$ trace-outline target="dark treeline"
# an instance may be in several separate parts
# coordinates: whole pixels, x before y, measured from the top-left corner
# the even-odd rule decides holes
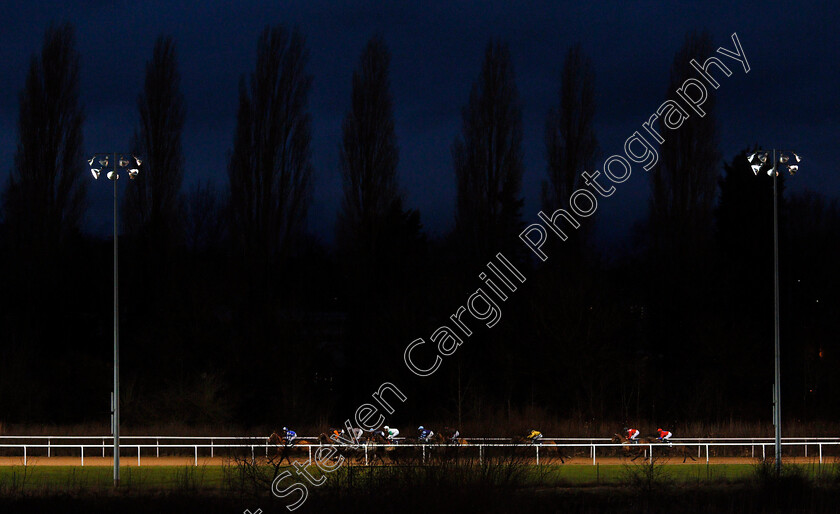
[[[457,196],[453,233],[438,239],[425,235],[420,213],[406,205],[399,180],[399,145],[395,131],[387,43],[377,35],[361,50],[338,146],[339,170],[313,170],[307,41],[301,32],[276,25],[260,34],[254,69],[241,79],[226,187],[217,188],[204,178],[188,190],[181,186],[186,173],[202,173],[184,164],[181,140],[188,107],[181,92],[177,46],[171,38],[159,37],[138,90],[136,131],[126,147],[145,159],[138,180],[120,180],[120,250],[121,398],[124,422],[133,426],[165,422],[314,425],[343,421],[384,381],[393,381],[409,398],[394,414],[394,423],[431,419],[460,423],[492,419],[503,424],[529,408],[560,419],[662,420],[662,424],[725,419],[769,419],[773,361],[772,178],[752,173],[746,157],[751,140],[737,156],[720,156],[713,95],[705,105],[708,116],[690,118],[678,131],[669,131],[651,178],[647,221],[637,226],[624,250],[609,252],[592,244],[593,221],[544,247],[550,259],[536,261],[517,236],[536,213],[523,213],[522,180],[525,172],[543,176],[542,211],[562,208],[599,157],[593,63],[577,45],[558,63],[557,105],[545,106],[545,170],[524,170],[522,106],[510,51],[503,41],[488,42],[479,75],[462,99],[462,128],[451,147]],[[31,423],[107,422],[112,371],[112,241],[87,235],[82,222],[90,194],[108,194],[107,184],[89,181],[82,132],[85,115],[79,100],[80,59],[71,25],[48,28],[41,51],[33,56],[19,100],[18,144],[9,181],[3,185],[0,236],[0,421]],[[787,194],[780,174],[781,286],[784,417],[808,422],[829,418],[840,406],[840,305],[834,293],[840,284],[840,205],[819,193]],[[427,379],[410,375],[403,362],[404,347],[419,336],[428,339],[483,283],[477,276],[499,251],[526,273],[527,282],[499,306],[503,319],[491,329],[468,317],[475,333]],[[338,172],[345,190],[331,248],[307,231],[306,215],[319,174]],[[714,48],[707,34],[691,33],[676,55],[664,91],[670,96],[692,71],[688,60],[710,56]],[[417,350],[418,359],[430,365],[434,352]]]

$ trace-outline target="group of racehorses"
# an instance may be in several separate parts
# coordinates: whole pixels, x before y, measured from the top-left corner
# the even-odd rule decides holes
[[[342,458],[352,461],[367,462],[371,465],[378,460],[384,464],[386,455],[392,464],[409,463],[418,456],[425,456],[425,452],[432,456],[431,447],[427,450],[416,447],[398,443],[398,441],[386,438],[382,432],[378,431],[370,432],[354,439],[343,431],[334,430],[328,434],[322,432],[318,437],[318,443],[312,443],[297,438],[290,440],[275,432],[268,437],[269,448],[274,449],[269,455],[269,461],[278,465],[287,459],[290,463],[289,451],[292,447],[313,445],[320,446],[331,446],[335,449],[334,460]],[[455,448],[469,444],[465,439],[449,437],[443,434],[435,434],[426,441],[422,441],[432,445],[445,445],[444,450],[434,455],[443,458],[455,458]]]
[[[294,447],[304,447],[308,445],[325,446],[331,445],[336,450],[333,459],[337,460],[343,458],[350,461],[365,462],[372,464],[378,461],[384,464],[386,456],[392,464],[408,464],[423,458],[447,460],[457,458],[459,454],[459,448],[468,445],[467,439],[447,437],[443,434],[436,433],[426,442],[433,446],[426,447],[402,444],[387,438],[380,432],[371,432],[353,441],[349,437],[343,441],[337,436],[338,431],[334,431],[329,434],[321,433],[318,437],[318,443],[311,443],[299,438],[288,440],[274,431],[269,437],[269,461],[274,464],[280,464],[285,460],[291,463],[290,450]],[[660,442],[653,437],[630,440],[626,436],[615,434],[612,439],[612,443],[621,444],[620,450],[622,455],[634,461],[640,457],[646,456],[651,445],[662,449],[666,455],[676,454],[683,457],[683,463],[689,458],[696,460],[686,446]],[[556,456],[563,464],[570,456],[564,452],[564,447],[551,440],[541,440],[537,442],[525,436],[514,436],[508,442],[519,445],[537,445],[551,451],[547,456]]]
[[[632,440],[624,435],[615,434],[612,438],[612,443],[621,444],[622,451],[625,456],[632,457],[630,461],[634,461],[640,457],[646,457],[648,451],[652,451],[653,447],[662,448],[666,455],[675,454],[678,456],[683,456],[683,464],[690,457],[692,461],[696,461],[691,452],[685,445],[674,444],[668,441],[663,441],[655,437],[643,437]]]

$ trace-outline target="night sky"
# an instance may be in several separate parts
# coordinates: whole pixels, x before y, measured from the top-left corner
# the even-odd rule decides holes
[[[671,63],[688,30],[709,30],[715,47],[733,48],[730,35],[736,31],[752,68],[748,75],[732,60],[733,76],[721,79],[717,113],[721,131],[721,150],[725,161],[752,143],[795,149],[804,158],[798,175],[787,183],[792,191],[811,189],[835,197],[840,189],[834,156],[839,138],[840,42],[837,32],[838,4],[831,2],[721,2],[627,2],[580,6],[578,2],[362,2],[82,1],[2,2],[0,29],[0,85],[0,179],[5,183],[12,164],[17,134],[18,100],[31,54],[40,51],[44,31],[51,21],[74,23],[82,62],[81,98],[87,115],[84,131],[86,152],[127,149],[138,118],[136,101],[156,36],[167,33],[176,39],[187,111],[184,141],[186,188],[207,177],[224,188],[227,157],[232,145],[239,77],[254,70],[257,37],[268,23],[301,28],[311,53],[309,72],[315,77],[309,105],[313,121],[313,158],[316,174],[309,228],[329,244],[341,195],[337,160],[341,121],[348,108],[352,73],[364,44],[375,32],[383,35],[391,51],[391,80],[400,152],[400,180],[409,207],[419,209],[427,231],[437,237],[453,226],[455,184],[449,147],[460,130],[460,113],[478,73],[488,38],[499,37],[510,44],[524,115],[524,221],[536,220],[540,183],[545,176],[543,133],[546,111],[557,104],[560,67],[567,48],[578,41],[592,60],[596,75],[596,130],[601,149],[598,168],[607,156],[622,152],[623,141],[642,125],[665,97]],[[649,183],[640,168],[615,196],[598,204],[598,238],[609,245],[627,238],[631,225],[646,215]],[[109,194],[98,187],[90,187],[87,228],[95,234],[106,234],[111,222]]]

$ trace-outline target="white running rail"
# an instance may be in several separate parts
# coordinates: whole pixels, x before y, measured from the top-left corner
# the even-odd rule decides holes
[[[192,454],[194,466],[199,466],[199,458],[214,457],[219,449],[250,449],[251,460],[255,461],[257,448],[266,455],[274,445],[268,443],[266,437],[215,437],[145,436],[126,436],[120,438],[124,451],[136,450],[137,466],[141,466],[141,454],[144,449],[148,459],[153,448],[155,457],[160,457],[160,451]],[[356,448],[364,450],[365,464],[369,461],[369,450],[381,447],[421,447],[423,461],[426,461],[426,450],[438,447],[455,448],[460,450],[477,449],[479,462],[483,461],[486,448],[503,447],[534,448],[536,464],[540,463],[540,448],[544,452],[559,449],[587,448],[594,466],[597,462],[598,449],[611,448],[636,447],[643,449],[645,456],[651,463],[655,452],[666,451],[673,445],[658,443],[604,443],[605,438],[543,438],[543,441],[551,441],[555,444],[509,443],[486,442],[493,440],[506,440],[501,438],[467,439],[469,444],[462,446],[440,444],[407,442],[404,438],[396,444],[361,444]],[[106,458],[106,450],[112,450],[112,439],[107,436],[0,436],[0,449],[10,449],[14,455],[5,459],[22,458],[23,465],[27,466],[32,457],[52,457],[55,449],[78,449],[80,465],[84,466],[85,455],[91,456],[91,450]],[[711,447],[751,447],[751,457],[756,458],[756,447],[760,447],[762,460],[767,456],[767,446],[773,449],[774,439],[769,438],[692,438],[672,439],[673,443],[688,447],[697,446],[699,459],[705,448],[705,462],[709,464]],[[817,447],[819,463],[823,464],[823,447],[835,448],[840,445],[840,438],[785,438],[781,445],[789,447],[804,447],[804,456],[808,458],[808,448]],[[348,447],[340,444],[322,444],[317,442],[293,447],[297,451],[307,451],[310,461],[312,457],[312,449],[322,446]],[[43,442],[4,443],[3,440],[22,440]],[[132,443],[131,440],[154,440],[154,443]],[[53,441],[80,441],[77,443],[53,443]],[[300,437],[304,440],[318,440],[314,437]],[[171,440],[188,441],[173,444]],[[558,441],[584,441],[558,443]],[[38,450],[37,455],[33,455],[32,450]]]

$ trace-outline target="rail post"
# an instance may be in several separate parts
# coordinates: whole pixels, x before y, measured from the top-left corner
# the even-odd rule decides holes
[[[138,468],[140,465],[140,444],[138,444],[137,447],[137,462]]]
[[[819,461],[821,465],[822,463],[822,445],[821,443],[817,446],[819,446]]]
[[[706,460],[707,466],[709,463],[709,446],[710,445],[706,444]]]
[[[52,439],[48,438],[48,458],[51,457],[51,440]],[[104,449],[103,450],[104,452]]]
[[[211,436],[210,440],[211,446],[211,460],[214,456],[214,440]],[[268,451],[267,447],[266,446],[266,451]]]
[[[102,442],[102,456],[104,459],[105,455],[105,439],[103,439]]]
[[[308,453],[309,457],[308,461],[311,462],[312,460],[312,445],[308,445]],[[320,447],[320,442],[319,445]]]
[[[365,460],[365,465],[368,466],[368,448],[367,441],[364,446]]]
[[[807,459],[808,455],[808,444],[806,443],[804,443],[805,449],[805,456]]]
[[[762,460],[766,460],[765,449],[765,445],[766,444],[762,443]]]
[[[535,445],[536,447],[536,464],[539,465],[539,445]]]
[[[252,465],[256,464],[255,463],[255,454],[254,445],[251,445],[251,451],[252,461]]]
[[[159,439],[156,439],[156,458],[159,458]]]
[[[593,461],[593,465],[596,465],[596,463],[595,448],[594,443],[591,448],[592,457]]]
[[[479,448],[479,464],[482,464],[483,462],[483,447],[480,443],[478,446]]]
[[[84,446],[80,446],[81,461],[81,465],[83,468],[84,464]]]
[[[27,466],[27,452],[25,444],[23,447],[24,459],[23,457],[24,462],[24,466]]]
[[[421,445],[422,449],[422,460],[424,464],[425,462],[425,445]]]
[[[649,446],[649,461],[651,465],[652,463],[652,458],[653,448],[652,444],[650,445]]]
[[[194,466],[198,467],[198,447],[196,444],[194,447],[194,456],[195,454]]]

